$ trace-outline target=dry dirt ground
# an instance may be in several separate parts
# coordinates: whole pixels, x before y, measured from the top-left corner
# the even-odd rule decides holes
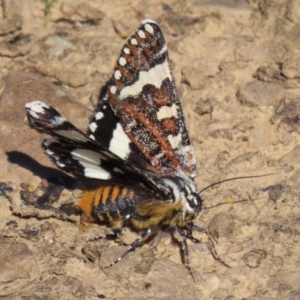
[[[266,299],[300,299],[300,207],[299,202],[300,168],[300,0],[251,0],[247,3],[241,0],[133,1],[48,1],[36,0],[18,1],[2,0],[0,27],[0,180],[0,294],[3,299]],[[137,235],[126,229],[119,244],[112,241],[103,240],[88,242],[89,238],[107,232],[104,226],[94,225],[88,230],[79,230],[79,216],[62,213],[35,205],[36,196],[43,195],[43,191],[36,188],[44,178],[56,178],[64,175],[54,167],[38,145],[42,135],[30,129],[24,120],[26,102],[38,99],[53,105],[68,119],[84,130],[88,123],[101,88],[110,77],[119,52],[127,36],[136,29],[143,18],[154,18],[161,26],[168,44],[169,54],[190,133],[196,151],[198,171],[197,183],[201,189],[216,181],[233,177],[276,173],[270,176],[230,181],[213,187],[202,192],[205,209],[195,223],[209,229],[214,238],[219,256],[232,267],[227,267],[214,260],[207,246],[207,236],[197,235],[202,242],[198,244],[189,243],[191,265],[195,278],[195,283],[181,262],[178,248],[167,235],[154,250],[145,244],[112,268],[103,270],[103,267],[118,257]],[[61,198],[72,204],[76,202],[76,192],[70,188],[62,190]],[[47,187],[45,179],[42,186]]]

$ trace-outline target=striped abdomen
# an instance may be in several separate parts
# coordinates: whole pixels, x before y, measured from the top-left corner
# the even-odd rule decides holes
[[[134,211],[135,207],[136,200],[135,189],[128,187],[119,185],[115,184],[117,185],[112,185],[100,187],[98,189],[85,191],[83,196],[79,202],[79,207],[87,218],[89,222],[93,222],[97,221],[106,222],[110,223],[110,225],[118,227],[118,223],[123,222],[124,219]]]
[[[122,228],[126,219],[135,229],[147,229],[159,225],[169,225],[173,226],[177,223],[179,212],[183,211],[181,203],[171,203],[161,197],[156,196],[151,190],[114,184],[115,185],[103,186],[93,190],[85,191],[83,196],[80,200],[78,205],[83,213],[82,221],[87,222],[104,222],[115,229]]]

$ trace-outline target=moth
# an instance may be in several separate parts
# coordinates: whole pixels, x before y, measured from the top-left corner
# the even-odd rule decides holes
[[[169,232],[179,244],[183,263],[188,270],[192,274],[189,262],[187,239],[198,242],[192,235],[193,230],[208,234],[206,230],[195,225],[194,221],[202,209],[202,200],[195,182],[196,164],[194,150],[187,129],[181,105],[170,65],[166,43],[162,32],[156,22],[146,18],[141,23],[138,29],[128,38],[119,55],[106,92],[99,100],[89,124],[87,133],[82,132],[64,118],[52,107],[38,100],[26,104],[28,124],[33,128],[52,137],[43,140],[42,145],[45,152],[59,168],[76,176],[97,179],[102,182],[101,186],[95,189],[85,191],[78,205],[83,214],[82,220],[89,222],[99,222],[107,224],[115,235],[120,234],[125,225],[139,232],[140,236],[129,246],[125,253],[107,267],[112,266],[123,258],[131,251],[162,232]],[[218,256],[213,252],[215,258],[219,260]]]

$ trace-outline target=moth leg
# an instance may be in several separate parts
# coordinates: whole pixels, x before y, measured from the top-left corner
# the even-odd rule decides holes
[[[184,265],[192,277],[193,279],[194,282],[195,280],[194,276],[190,267],[189,255],[187,242],[186,240],[187,238],[185,233],[177,227],[176,226],[174,233],[174,237],[179,244],[180,248],[180,252],[182,259],[182,261]]]
[[[164,231],[161,231],[157,233],[154,237],[149,244],[149,249],[146,251],[148,251],[155,249],[156,251],[156,248],[160,242],[163,237],[165,233]]]
[[[121,261],[128,253],[133,251],[138,247],[144,243],[150,236],[156,233],[160,230],[160,228],[159,226],[155,226],[155,227],[150,228],[135,240],[120,257],[113,262],[109,265],[104,267],[104,269],[110,268],[111,267]]]
[[[155,235],[151,241],[150,241],[148,245],[149,245],[149,249],[146,251],[149,251],[153,249],[156,249],[157,246],[160,242],[165,233],[165,231],[163,230],[154,230],[154,228],[162,229],[160,228],[162,227],[158,226],[152,228],[152,235],[156,234]],[[145,222],[150,218],[142,217],[140,216],[135,214],[131,214],[131,218],[137,220]]]
[[[190,240],[194,243],[200,243],[201,241],[193,236],[191,231],[188,231],[187,235],[186,233],[186,238]]]
[[[188,228],[188,232],[187,237],[189,239],[193,242],[195,243],[199,243],[200,241],[192,236],[192,230],[197,230],[195,231],[201,232],[207,235],[209,243],[208,242],[208,247],[211,253],[215,260],[216,260],[225,266],[229,268],[231,267],[221,259],[218,254],[214,244],[212,236],[211,236],[207,230],[198,226],[193,224],[189,224]]]

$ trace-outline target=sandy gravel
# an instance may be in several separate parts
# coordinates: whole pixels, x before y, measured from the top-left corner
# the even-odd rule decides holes
[[[181,1],[68,1],[53,0],[51,8],[45,9],[45,1],[2,0],[0,23],[0,237],[0,296],[4,299],[238,299],[300,299],[300,206],[299,202],[300,188],[300,0],[216,1],[193,0]],[[101,269],[118,257],[137,235],[126,229],[119,243],[103,240],[88,242],[89,238],[105,233],[107,229],[103,226],[94,225],[88,230],[79,230],[79,216],[35,205],[48,188],[48,182],[41,179],[61,177],[63,173],[55,168],[41,150],[39,144],[41,136],[26,125],[24,104],[35,99],[42,100],[52,105],[82,130],[86,128],[101,88],[109,78],[125,38],[136,29],[143,18],[154,18],[161,27],[168,43],[169,53],[190,133],[196,151],[198,171],[197,183],[201,189],[216,181],[239,176],[274,174],[270,176],[230,181],[206,190],[202,193],[205,209],[196,222],[201,227],[208,228],[214,237],[219,255],[231,268],[226,267],[213,259],[207,247],[207,237],[197,235],[203,242],[196,244],[189,243],[191,266],[196,278],[195,283],[181,262],[178,248],[166,235],[155,249],[145,245],[110,269]],[[69,183],[69,189],[58,189],[59,204],[54,201],[54,207],[65,202],[65,207],[72,206],[80,193]]]

